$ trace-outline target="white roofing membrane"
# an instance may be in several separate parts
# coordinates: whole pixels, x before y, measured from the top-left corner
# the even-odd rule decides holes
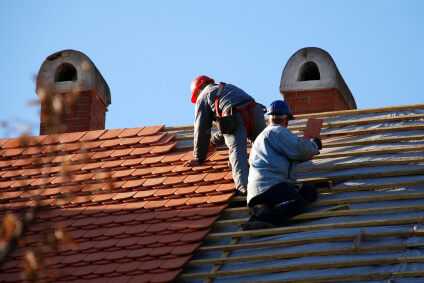
[[[424,256],[424,237],[420,236],[412,237],[392,237],[368,239],[361,239],[360,247],[401,244],[423,243],[423,247],[416,247],[405,250],[401,250],[321,256],[305,256],[293,258],[259,260],[224,264],[220,270],[222,271],[238,269],[265,268],[295,264],[305,266],[315,263],[348,261],[355,260],[365,261],[376,258],[400,258]],[[256,274],[250,274],[227,277],[214,278],[213,282],[249,282],[288,279],[294,280],[307,277],[338,276],[353,274],[394,272],[420,270],[424,270],[424,262],[370,265],[351,267],[343,267]],[[394,143],[372,143],[376,140],[387,137],[401,137],[417,135],[423,135],[424,130],[388,132],[342,139],[343,141],[366,140],[371,141],[368,145],[329,148],[322,150],[322,154],[338,152],[398,148],[424,145],[424,141],[410,140]],[[396,219],[412,217],[420,217],[424,220],[424,210],[412,210],[410,211],[377,213],[332,217],[301,222],[288,223],[286,227],[374,220]],[[289,246],[285,245],[256,249],[244,249],[232,251],[230,257],[241,256],[253,256],[257,254],[268,254],[317,250],[349,248],[353,246],[353,241],[333,241],[335,242],[313,243]],[[385,173],[424,169],[424,163],[417,164],[380,166],[374,167],[362,167],[351,169],[308,172],[298,174],[299,179],[318,177],[357,176],[372,173]],[[239,243],[256,243],[268,241],[298,239],[314,237],[355,234],[359,234],[362,227],[349,228],[329,229],[251,237],[242,237]],[[351,164],[368,161],[375,161],[424,157],[424,152],[407,152],[351,157],[342,157],[327,159],[319,159],[299,164],[298,169],[313,166],[336,164]],[[424,186],[395,187],[364,191],[340,192],[336,194],[319,194],[318,200],[412,194],[424,192]],[[407,175],[405,176],[353,179],[334,184],[333,189],[377,184],[396,183],[412,181],[424,181],[424,175]],[[367,202],[349,203],[350,210],[359,209],[401,206],[424,205],[424,198],[409,199],[402,200],[387,200]],[[323,129],[322,133],[341,131],[389,127],[405,125],[422,125],[422,120],[407,120],[403,121],[377,124],[355,125],[338,128]],[[324,119],[324,123],[362,119],[417,114],[424,114],[424,108],[418,110],[348,116]],[[364,227],[366,233],[388,232],[418,230],[424,229],[421,221],[415,223],[395,225],[387,225]],[[424,282],[424,278],[412,277],[401,278],[360,280],[347,282]],[[183,273],[210,272],[213,265],[186,266]],[[209,253],[196,253],[192,259],[219,258],[222,252],[211,252]],[[228,245],[230,238],[215,240],[205,240],[202,246]],[[236,225],[214,227],[212,233],[230,232],[239,230]],[[321,210],[326,207],[309,206],[307,212]],[[294,120],[292,126],[306,121]],[[186,281],[189,282],[203,282],[204,279]],[[239,218],[245,218],[247,214],[240,214]],[[230,218],[237,218],[233,213]],[[227,216],[222,215],[222,220]]]

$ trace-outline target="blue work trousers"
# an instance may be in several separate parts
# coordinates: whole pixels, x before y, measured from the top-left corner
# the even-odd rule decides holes
[[[261,194],[253,198],[250,203],[252,215],[249,221],[258,221],[270,223],[276,226],[278,226],[288,219],[305,211],[308,203],[315,201],[318,195],[315,185],[303,185],[301,189],[298,192],[287,183],[279,183]]]

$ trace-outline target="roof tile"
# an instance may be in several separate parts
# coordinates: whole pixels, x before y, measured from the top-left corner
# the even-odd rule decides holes
[[[192,197],[185,203],[188,205],[197,205],[207,203],[211,196],[195,196],[197,197]]]
[[[86,133],[82,138],[81,136],[80,141],[92,141],[96,140],[107,131],[105,130],[96,130],[87,132]]]
[[[136,136],[138,136],[136,135],[146,127],[137,127],[135,128],[128,128],[124,130],[124,131],[120,133],[118,137],[123,138],[128,138]]]
[[[167,199],[158,199],[160,200],[155,200],[149,201],[145,206],[144,204],[144,208],[149,209],[157,209],[163,207],[165,207],[167,202],[169,202],[169,200]]]
[[[178,144],[178,141],[174,141],[164,145],[155,146],[150,152],[153,154],[160,154],[169,152],[173,148]]]
[[[158,283],[169,282],[173,280],[182,270],[183,269],[179,269],[175,270],[169,271],[163,273],[157,274],[149,281],[153,283]]]
[[[154,186],[161,185],[163,182],[167,177],[158,177],[156,178],[151,178],[145,179],[147,180],[143,183],[143,187],[152,187]]]
[[[172,251],[171,254],[174,255],[187,255],[191,254],[199,247],[201,243],[199,242],[195,243],[193,243],[180,246],[176,246]]]
[[[161,126],[152,126],[146,127],[139,132],[138,135],[141,136],[146,136],[153,135],[157,133],[163,129],[164,127],[164,125],[159,125]]]
[[[213,204],[222,203],[228,201],[234,194],[235,196],[235,191],[233,192],[226,193],[219,195],[215,195],[211,197],[211,198],[207,200],[208,203]]]
[[[120,273],[124,273],[125,274],[133,271],[138,270],[138,269],[143,263],[144,262],[136,261],[132,261],[132,262],[121,264],[116,270],[116,272]]]
[[[132,156],[144,156],[146,157],[151,155],[150,152],[153,148],[152,146],[146,146],[142,147],[138,147],[134,149],[133,150],[131,153]]]
[[[143,264],[138,268],[141,270],[145,271],[149,271],[157,269],[164,263],[164,260],[155,259],[153,260],[143,262]]]
[[[99,265],[97,269],[94,272],[94,274],[101,275],[103,275],[115,272],[115,270],[122,264],[116,263],[112,263],[104,265]]]
[[[120,134],[124,132],[125,129],[114,129],[112,130],[108,130],[99,137],[100,140],[116,139]]]
[[[180,239],[181,242],[195,242],[200,241],[208,234],[211,229],[203,229],[201,230],[196,231],[189,233],[184,233],[182,237]]]
[[[198,174],[188,175],[188,176],[184,181],[184,183],[197,183],[202,182],[207,175],[206,173],[201,173],[203,174]]]
[[[165,157],[160,161],[163,163],[175,164],[178,163],[178,164],[182,163],[182,162],[181,158],[185,156],[187,154],[184,152],[170,152],[172,153],[167,153]]]
[[[127,256],[128,258],[135,259],[142,258],[148,255],[152,248],[151,248],[145,247],[147,248],[143,248],[132,250]]]

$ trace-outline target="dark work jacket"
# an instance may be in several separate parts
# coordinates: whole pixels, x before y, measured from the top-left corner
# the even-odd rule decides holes
[[[213,121],[216,121],[217,117],[215,107],[215,99],[219,85],[208,85],[200,94],[197,99],[195,110],[194,137],[194,157],[199,161],[205,160],[207,155],[211,136],[211,130]],[[227,84],[224,87],[220,96],[218,107],[219,107],[220,114],[241,103],[255,100],[252,97],[239,88],[233,85]]]

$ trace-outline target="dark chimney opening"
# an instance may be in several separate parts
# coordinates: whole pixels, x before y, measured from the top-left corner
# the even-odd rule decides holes
[[[77,72],[75,67],[71,64],[67,63],[63,63],[57,68],[55,73],[54,82],[74,81],[78,80],[77,79]]]
[[[320,80],[320,74],[319,69],[316,63],[310,61],[305,63],[301,66],[299,72],[297,81],[303,81]]]

